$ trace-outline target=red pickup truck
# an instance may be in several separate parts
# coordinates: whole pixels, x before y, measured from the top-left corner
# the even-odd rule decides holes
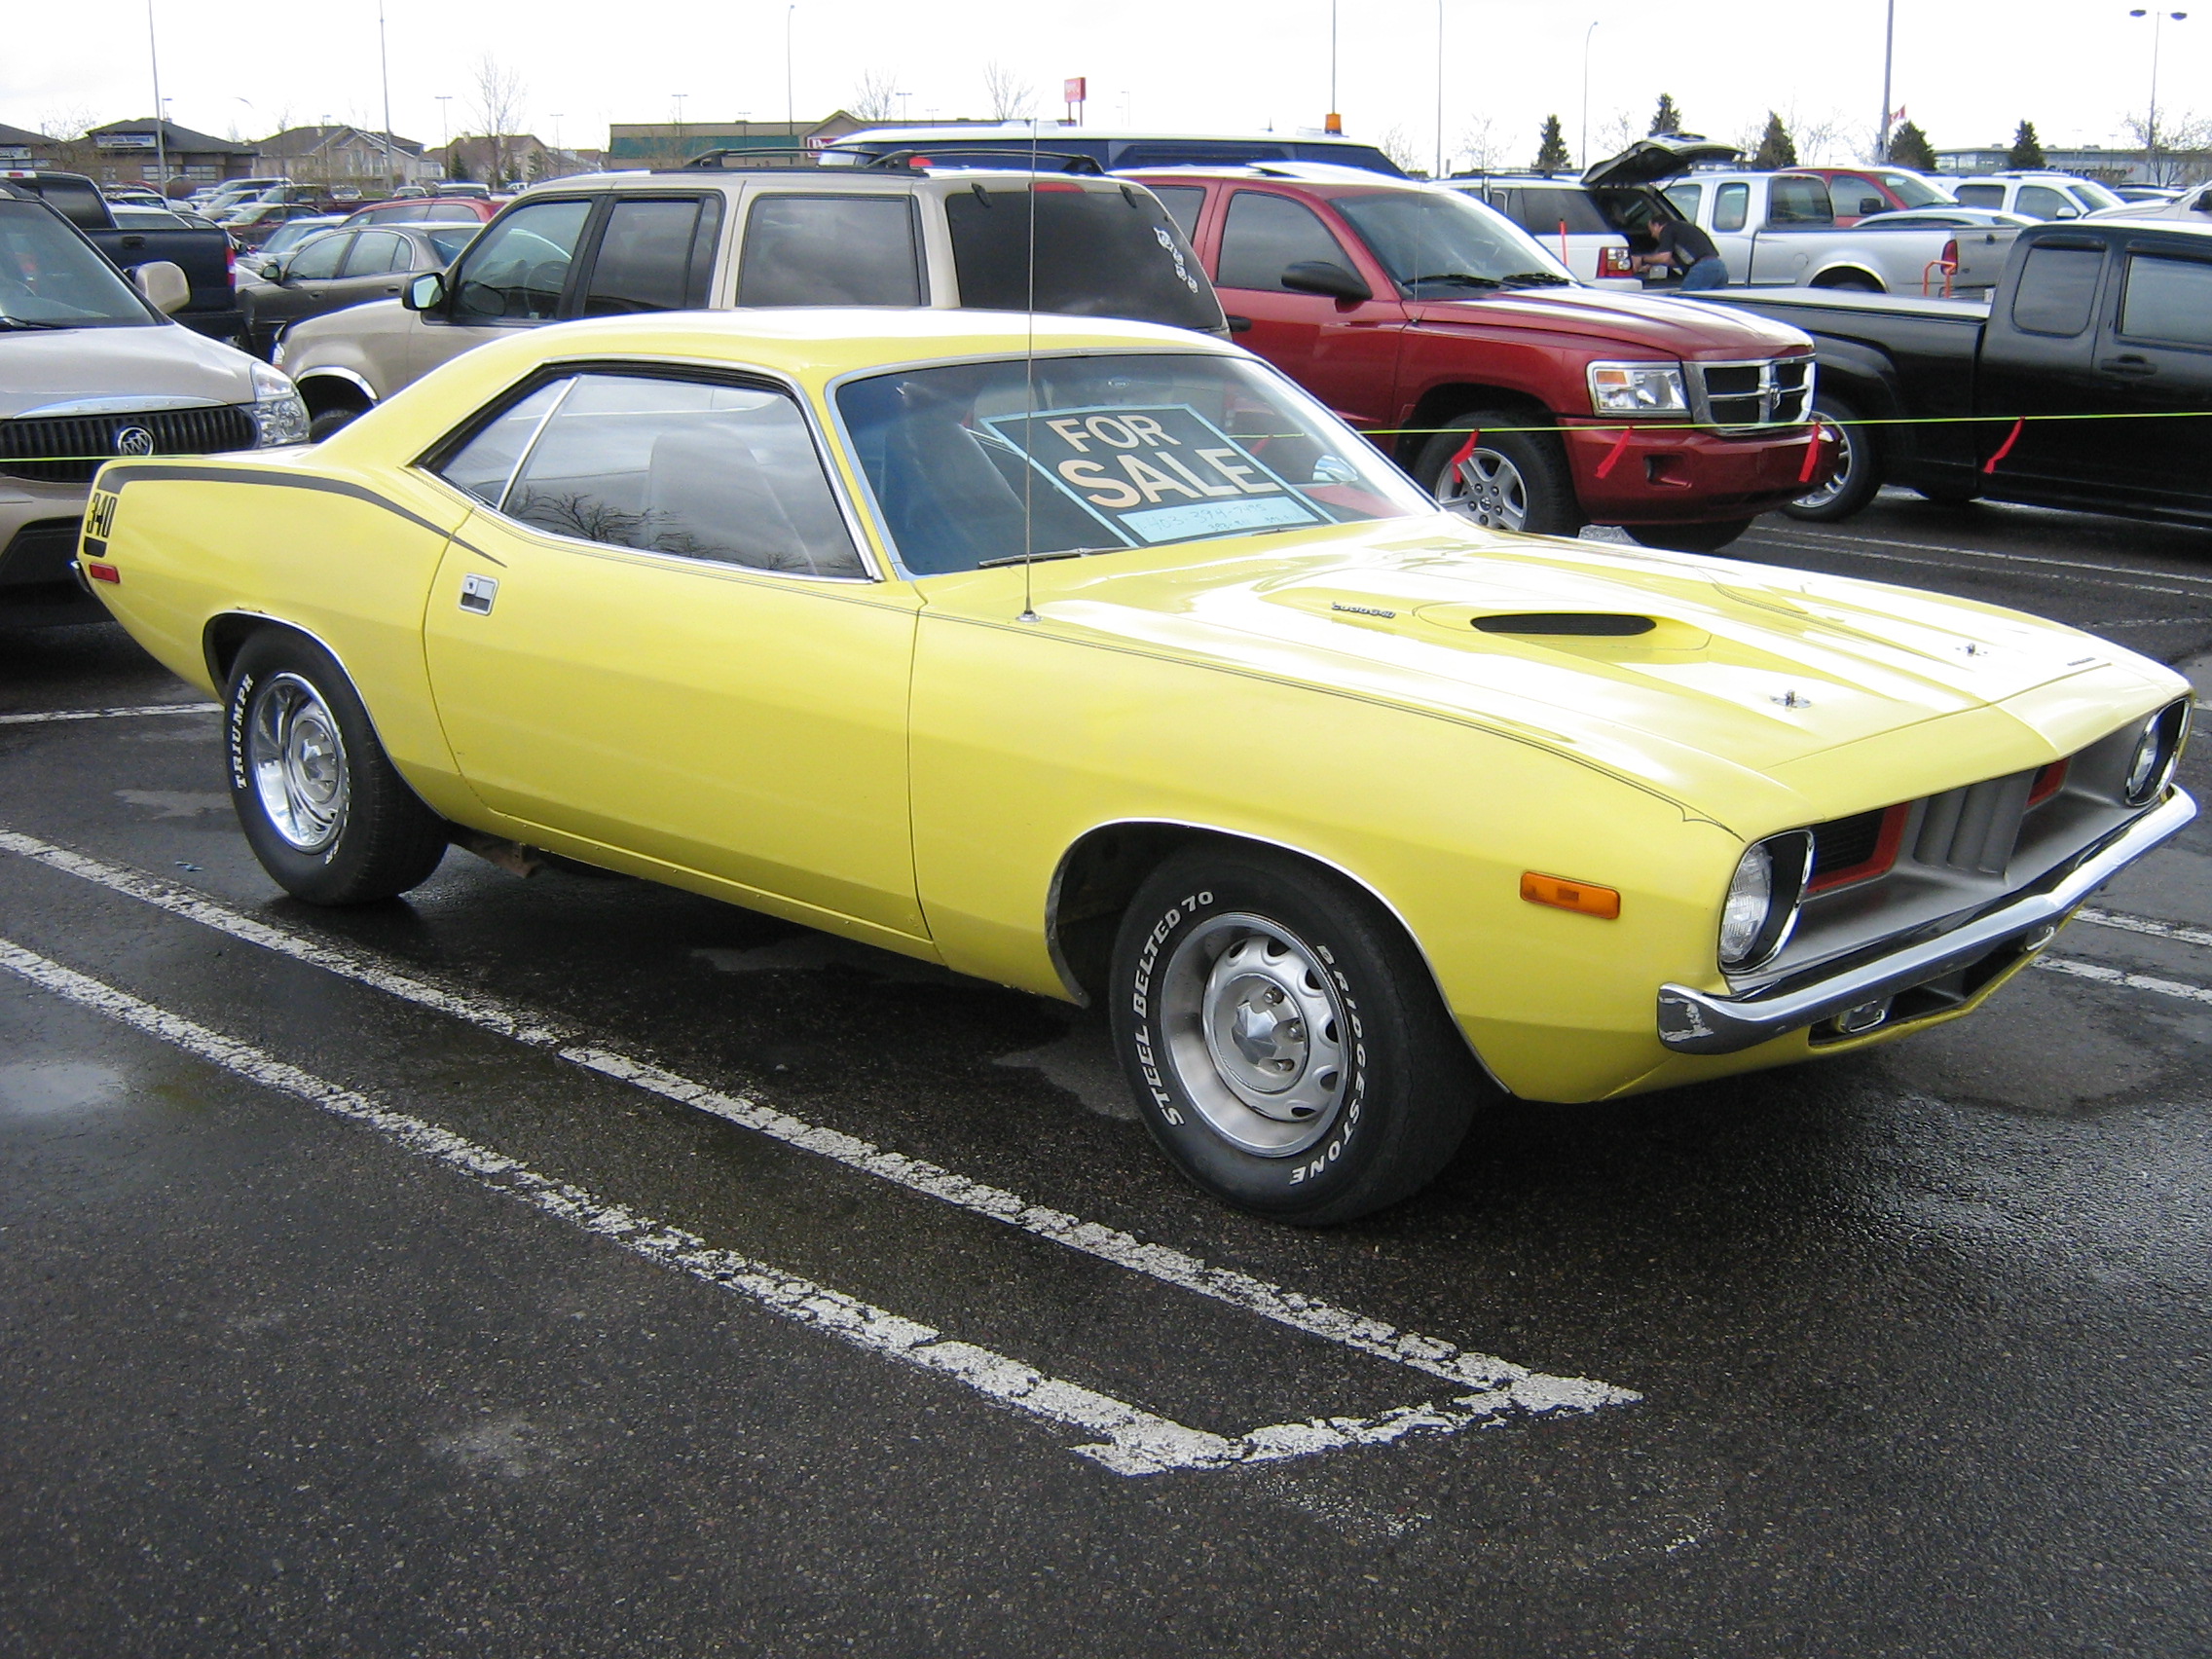
[[[1238,340],[1323,399],[1442,499],[1499,529],[1570,535],[1587,523],[1618,525],[1646,546],[1714,552],[1742,535],[1755,515],[1804,495],[1828,463],[1812,424],[1813,346],[1804,333],[1695,299],[1653,297],[1585,287],[1522,229],[1462,194],[1313,165],[1135,171],[1179,221],[1211,276]]]

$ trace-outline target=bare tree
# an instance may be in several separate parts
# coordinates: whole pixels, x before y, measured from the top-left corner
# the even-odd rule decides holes
[[[1459,150],[1469,171],[1486,172],[1495,169],[1502,160],[1493,132],[1494,120],[1488,115],[1469,122],[1459,140]]]
[[[1401,126],[1393,125],[1375,137],[1375,144],[1387,158],[1408,174],[1426,178],[1427,170],[1420,156]]]
[[[98,118],[89,106],[78,104],[59,106],[48,111],[40,118],[39,132],[56,143],[56,160],[63,168],[83,172],[95,164],[95,146],[90,137],[90,129]]]
[[[1027,119],[1034,113],[1035,92],[1033,85],[1011,66],[993,59],[983,66],[983,79],[986,104],[994,120],[1005,121]]]
[[[522,124],[526,86],[517,72],[487,52],[478,61],[474,71],[474,108],[489,142],[491,183],[496,185],[509,182],[505,141]]]
[[[2146,168],[2150,183],[2171,186],[2203,174],[2205,158],[2202,152],[2212,145],[2212,120],[2188,112],[2160,112],[2155,131],[2146,116],[2129,115],[2122,124],[2133,142],[2151,153],[2151,165]]]
[[[872,68],[863,72],[855,86],[850,112],[856,119],[871,124],[889,122],[896,112],[896,77],[884,71]]]
[[[1596,147],[1600,155],[1616,155],[1628,149],[1631,144],[1647,135],[1643,129],[1645,122],[1629,110],[1617,110],[1598,127],[1595,132]]]
[[[1801,116],[1793,104],[1788,119],[1802,163],[1809,166],[1831,165],[1847,160],[1856,153],[1852,123],[1844,113],[1832,108],[1820,117]]]

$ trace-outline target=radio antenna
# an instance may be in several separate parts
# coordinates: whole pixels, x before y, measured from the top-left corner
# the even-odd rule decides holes
[[[1035,364],[1037,168],[1039,157],[1037,120],[1030,118],[1030,166],[1026,190],[1027,217],[1025,342],[1025,395],[1022,431],[1025,452],[1035,453]],[[1032,571],[1034,559],[1033,505],[1032,497],[1034,470],[1025,454],[1023,469],[1023,606],[1017,621],[1032,623],[1039,621],[1033,608]]]

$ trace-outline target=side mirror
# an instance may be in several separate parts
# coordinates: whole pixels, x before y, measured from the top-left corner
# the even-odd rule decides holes
[[[2212,190],[2208,190],[2197,197],[2193,206],[2193,211],[2212,213]]]
[[[407,310],[420,313],[437,310],[442,306],[446,293],[444,273],[427,272],[416,275],[406,283],[401,296],[403,305]]]
[[[1882,213],[1887,205],[1881,198],[1869,196],[1861,199],[1857,208],[1858,215],[1862,217]]]
[[[134,268],[131,276],[138,289],[152,306],[166,315],[173,314],[189,304],[191,296],[190,282],[184,271],[171,261],[156,261]]]
[[[2070,206],[2062,206],[2056,211],[2054,218],[2060,221],[2071,220],[2081,217],[2080,210]]]
[[[1373,290],[1356,274],[1332,261],[1301,261],[1286,268],[1280,278],[1281,286],[1292,291],[1315,294],[1333,298],[1343,302],[1364,302],[1373,299]]]
[[[261,260],[257,267],[257,273],[264,280],[275,283],[280,283],[284,276],[284,261],[275,256]]]

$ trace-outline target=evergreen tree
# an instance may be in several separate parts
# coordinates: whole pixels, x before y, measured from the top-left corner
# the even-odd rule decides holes
[[[1661,92],[1648,130],[1650,135],[1678,134],[1683,130],[1683,117],[1669,93]]]
[[[1886,160],[1891,165],[1922,171],[1937,171],[1938,163],[1926,134],[1916,124],[1908,120],[1899,125],[1893,131]]]
[[[1772,170],[1797,166],[1798,157],[1794,143],[1778,113],[1770,111],[1769,119],[1759,144],[1748,166],[1754,170]]]
[[[2008,166],[2011,168],[2038,170],[2046,168],[2047,163],[2033,124],[2023,119],[2019,124],[2008,157]]]
[[[1547,117],[1541,130],[1539,150],[1534,163],[1533,170],[1549,177],[1569,167],[1571,159],[1565,143],[1560,117],[1555,114]]]
[[[446,158],[445,176],[448,180],[458,182],[470,182],[472,177],[463,149],[457,143],[449,148]]]

